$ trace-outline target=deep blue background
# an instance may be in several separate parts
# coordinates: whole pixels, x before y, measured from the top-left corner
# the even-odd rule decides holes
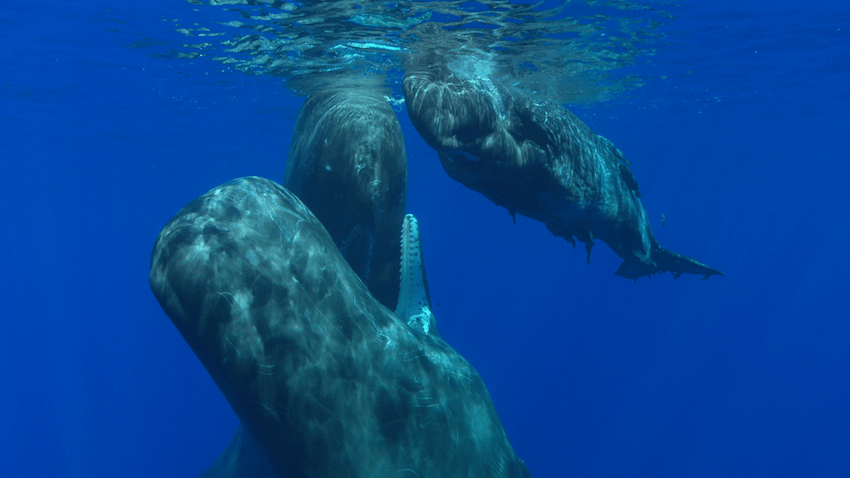
[[[612,275],[620,260],[602,244],[596,247],[589,267],[583,252],[552,236],[542,225],[518,216],[515,227],[506,211],[450,180],[402,113],[410,165],[409,209],[421,220],[431,291],[441,332],[483,375],[517,453],[525,459],[533,476],[636,477],[850,477],[850,314],[847,307],[849,214],[850,15],[845,1],[683,1],[655,54],[628,71],[652,78],[629,98],[573,108],[596,132],[610,138],[630,159],[660,244],[723,270],[728,275],[701,282],[695,277],[658,276],[633,283]],[[301,102],[274,79],[235,74],[208,60],[166,60],[150,55],[180,41],[172,20],[210,13],[178,0],[138,2],[4,2],[0,10],[0,266],[0,459],[3,476],[197,476],[228,443],[238,423],[219,392],[155,301],[147,285],[149,254],[159,230],[185,203],[224,181],[249,174],[281,180],[289,137]]]

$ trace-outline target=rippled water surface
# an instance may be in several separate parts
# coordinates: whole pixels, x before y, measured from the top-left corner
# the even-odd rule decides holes
[[[199,6],[197,18],[176,18],[178,30],[189,41],[167,54],[185,58],[209,57],[231,68],[253,74],[271,75],[285,79],[288,85],[306,93],[319,86],[343,78],[354,83],[365,81],[364,76],[377,77],[397,92],[405,62],[425,50],[437,48],[451,56],[474,56],[492,63],[493,74],[537,91],[543,90],[566,101],[589,101],[606,91],[631,86],[632,80],[611,76],[610,72],[627,66],[643,55],[652,55],[653,45],[665,36],[657,29],[674,18],[663,2],[598,2],[554,3],[441,1],[419,2],[352,2],[346,1],[289,3],[288,2],[228,1],[190,2]],[[610,79],[607,88],[594,83]]]

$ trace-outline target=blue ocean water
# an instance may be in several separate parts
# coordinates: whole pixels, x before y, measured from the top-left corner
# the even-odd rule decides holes
[[[574,249],[536,222],[518,216],[515,226],[506,211],[450,179],[401,111],[410,167],[408,210],[419,217],[434,309],[443,337],[475,366],[486,382],[516,452],[534,476],[633,477],[850,477],[850,316],[846,303],[850,209],[847,193],[850,96],[850,11],[844,1],[721,1],[665,3],[671,15],[621,74],[641,78],[629,93],[568,106],[596,132],[612,140],[630,160],[660,244],[723,270],[727,277],[657,276],[632,282],[612,275],[621,260],[603,245],[596,246],[589,267],[582,248]],[[151,294],[147,281],[151,247],[161,227],[186,203],[224,181],[250,174],[281,181],[290,137],[302,100],[277,77],[249,75],[203,56],[185,59],[169,52],[182,42],[178,24],[225,21],[217,8],[174,0],[83,2],[5,1],[0,8],[0,250],[5,251],[0,342],[3,476],[197,476],[220,454],[238,425],[230,408]],[[575,2],[575,12],[606,7],[602,2]]]

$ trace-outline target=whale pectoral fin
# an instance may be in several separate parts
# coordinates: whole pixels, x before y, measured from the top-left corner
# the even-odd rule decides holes
[[[233,438],[217,460],[199,478],[273,478],[277,477],[268,462],[262,455],[253,439],[241,423]]]
[[[660,272],[670,272],[674,274],[675,279],[686,273],[705,276],[700,280],[704,280],[713,275],[718,275],[725,276],[724,273],[699,262],[694,259],[668,250],[660,247],[656,247],[652,251],[651,255],[652,259],[652,263],[645,263],[635,259],[624,261],[614,274],[622,277],[634,279]]]
[[[417,219],[411,214],[407,214],[403,222],[401,236],[401,266],[399,296],[395,313],[412,328],[427,335],[439,337],[435,318],[432,312],[423,257],[421,239]]]

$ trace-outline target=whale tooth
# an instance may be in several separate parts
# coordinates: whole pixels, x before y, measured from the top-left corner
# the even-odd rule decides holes
[[[403,221],[401,237],[401,252],[400,289],[397,307],[395,312],[398,317],[406,321],[410,327],[427,335],[438,337],[439,335],[432,310],[424,264],[420,234],[418,222],[412,214],[407,214]]]

